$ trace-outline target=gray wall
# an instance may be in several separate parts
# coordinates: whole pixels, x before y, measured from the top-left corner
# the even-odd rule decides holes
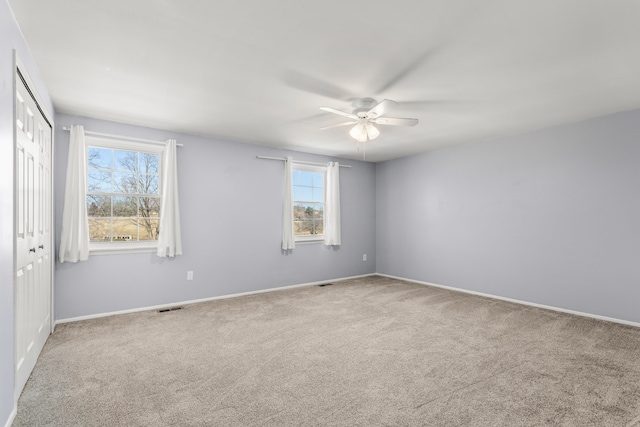
[[[55,315],[57,320],[210,297],[366,274],[375,273],[375,164],[344,160],[253,145],[205,138],[68,115],[58,115],[56,137],[56,237],[59,241],[69,136],[61,127],[80,123],[88,130],[160,140],[174,138],[185,146],[178,148],[179,181],[184,255],[171,259],[162,259],[151,253],[91,256],[88,262],[56,264]],[[338,250],[320,244],[300,244],[289,254],[282,254],[280,247],[284,165],[282,161],[259,160],[256,155],[280,157],[292,155],[294,159],[323,162],[336,160],[353,166],[341,169],[342,245]],[[186,281],[187,270],[194,270],[194,281]],[[368,262],[361,261],[363,253],[368,254]]]
[[[386,274],[634,322],[640,322],[640,120],[640,109],[521,135],[449,148],[378,164],[376,174],[377,272]]]
[[[14,241],[13,214],[14,210],[13,197],[14,179],[13,175],[14,149],[13,136],[14,110],[14,69],[13,50],[17,51],[30,76],[33,80],[37,90],[49,112],[53,113],[53,106],[28,49],[10,9],[5,0],[0,0],[0,237],[0,425],[4,426],[14,408],[14,294],[13,249]]]

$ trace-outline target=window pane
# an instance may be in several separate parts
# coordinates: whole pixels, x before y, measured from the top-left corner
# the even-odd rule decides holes
[[[111,217],[111,196],[98,196],[90,195],[86,197],[87,209],[87,213],[89,217]]]
[[[134,172],[138,172],[138,153],[129,151],[114,150],[114,170]]]
[[[313,221],[309,220],[304,220],[306,221],[300,221],[300,232],[296,234],[303,235],[312,235],[313,233]]]
[[[324,190],[321,188],[313,188],[313,198],[310,200],[317,202],[324,202]]]
[[[293,189],[293,199],[297,201],[313,201],[313,189],[309,187],[304,187],[294,186]]]
[[[88,175],[87,188],[89,192],[111,192],[111,172],[106,172],[94,170],[89,170]]]
[[[139,153],[139,169],[140,173],[147,174],[158,174],[159,168],[159,161],[160,157],[159,154],[145,153]]]
[[[114,172],[114,192],[129,193],[136,193],[138,185],[137,180],[138,175],[129,173],[118,172]]]
[[[313,181],[313,186],[316,187],[323,187],[324,185],[324,174],[319,172],[314,172],[312,173],[311,173]]]
[[[140,193],[145,194],[159,194],[159,180],[158,176],[152,175],[140,175],[138,179],[138,188],[140,189]]]
[[[294,234],[298,236],[324,235],[324,201],[325,196],[324,187],[325,173],[320,171],[294,170],[293,183],[292,187],[294,204]]]
[[[160,179],[159,174],[161,154],[155,153],[144,153],[135,151],[96,147],[89,147],[88,172],[88,194],[86,200],[86,205],[90,223],[90,241],[95,242],[125,242],[158,240],[160,208]],[[152,197],[139,197],[143,193]]]
[[[160,200],[157,198],[141,197],[139,203],[139,212],[140,216],[146,218],[159,217],[160,213]]]
[[[88,164],[89,168],[104,169],[111,169],[112,161],[112,150],[110,149],[94,147],[88,147]]]
[[[139,225],[139,240],[158,240],[159,224],[159,219],[149,219],[141,218]]]
[[[307,171],[295,170],[293,172],[293,185],[298,185],[307,186],[311,187],[313,182],[312,177],[312,173]]]
[[[294,207],[294,219],[298,220],[309,219],[313,218],[313,204],[307,204],[297,203]]]
[[[301,183],[301,177],[302,171],[297,170],[293,170],[292,173],[292,184],[295,185],[300,185]]]
[[[138,226],[136,217],[129,219],[113,219],[113,241],[125,242],[130,241],[137,241],[137,236]]]
[[[89,228],[89,233],[90,241],[95,242],[107,242],[111,240],[111,219],[92,219],[90,218],[88,222]]]
[[[323,213],[324,205],[322,204],[314,204],[313,207],[313,217],[317,219],[323,219]]]
[[[137,218],[138,210],[137,199],[136,197],[118,196],[113,196],[113,217],[130,217]]]

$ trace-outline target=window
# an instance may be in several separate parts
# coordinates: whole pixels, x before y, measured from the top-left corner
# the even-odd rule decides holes
[[[294,231],[296,241],[315,240],[322,240],[324,236],[325,191],[326,168],[318,167],[297,165],[293,169],[292,191],[293,207]]]
[[[160,167],[163,147],[159,147],[143,144],[87,138],[87,155],[88,169],[86,202],[89,226],[90,250],[136,249],[157,247],[160,213]]]

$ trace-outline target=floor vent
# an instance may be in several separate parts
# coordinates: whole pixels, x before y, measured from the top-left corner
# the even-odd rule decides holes
[[[327,283],[318,285],[320,287],[329,286],[333,285],[333,283]]]
[[[158,313],[163,313],[173,311],[181,310],[184,308],[180,306],[176,306],[178,307],[171,307],[158,310]]]

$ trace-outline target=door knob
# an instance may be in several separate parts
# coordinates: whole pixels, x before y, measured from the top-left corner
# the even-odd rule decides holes
[[[36,251],[36,249],[35,248],[31,248],[29,251],[31,254],[31,252],[35,253]]]
[[[39,245],[40,250],[41,249],[44,249],[44,245]]]

